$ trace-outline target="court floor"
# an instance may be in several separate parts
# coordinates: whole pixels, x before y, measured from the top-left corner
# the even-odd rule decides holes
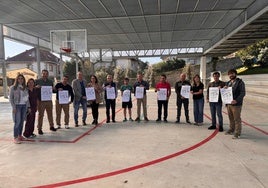
[[[123,112],[120,99],[117,99],[116,116],[116,123],[106,124],[105,110],[104,105],[100,107],[99,126],[91,126],[92,119],[90,107],[88,111],[87,126],[74,127],[73,120],[73,109],[71,105],[70,129],[60,129],[56,132],[50,132],[46,117],[44,120],[44,135],[39,135],[34,139],[28,140],[19,145],[12,142],[13,128],[10,104],[4,99],[0,99],[0,187],[82,187],[105,188],[135,188],[139,187],[150,188],[183,188],[194,187],[198,188],[219,187],[233,187],[237,188],[268,187],[268,109],[265,103],[258,103],[246,98],[242,113],[243,126],[241,139],[235,140],[229,135],[207,129],[211,123],[209,108],[207,103],[205,104],[204,119],[204,126],[187,125],[183,116],[180,124],[175,124],[176,118],[176,111],[175,92],[172,93],[169,103],[169,110],[168,123],[157,123],[157,109],[156,96],[155,92],[148,92],[148,114],[149,122],[123,122]],[[228,130],[228,117],[223,107],[224,129]],[[136,118],[136,104],[134,100],[132,110],[133,118]],[[193,121],[192,102],[190,100],[190,120]],[[82,109],[78,112],[82,115]]]

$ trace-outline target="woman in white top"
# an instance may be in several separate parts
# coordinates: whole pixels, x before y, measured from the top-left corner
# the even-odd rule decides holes
[[[16,78],[14,84],[10,87],[10,91],[9,98],[12,108],[12,112],[14,124],[14,143],[19,144],[21,143],[22,139],[22,134],[23,124],[26,116],[27,110],[30,110],[29,100],[28,95],[28,91],[26,85],[25,77],[21,74],[19,74]]]

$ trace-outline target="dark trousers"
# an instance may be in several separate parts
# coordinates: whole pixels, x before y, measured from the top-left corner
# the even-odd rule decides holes
[[[34,127],[36,115],[36,111],[32,110],[31,111],[26,117],[26,120],[25,127],[23,135],[26,137],[30,137],[33,133],[34,131]]]
[[[216,114],[217,114],[219,125],[220,126],[222,127],[223,125],[222,107],[222,103],[214,102],[210,102],[209,105],[210,105],[210,109],[212,121],[212,126],[215,126],[216,128]]]
[[[106,99],[106,114],[107,120],[110,120],[110,107],[112,111],[112,120],[115,120],[115,112],[116,100],[114,99]]]
[[[181,111],[182,105],[183,103],[185,114],[186,120],[189,120],[189,99],[183,99],[177,98],[177,120],[180,121]]]
[[[93,119],[93,120],[98,121],[99,111],[98,113],[99,103],[96,103],[94,100],[91,104],[92,113]]]
[[[162,111],[162,105],[164,109],[164,120],[168,119],[167,118],[168,112],[168,101],[159,100],[157,101],[158,107],[158,119],[161,119]]]

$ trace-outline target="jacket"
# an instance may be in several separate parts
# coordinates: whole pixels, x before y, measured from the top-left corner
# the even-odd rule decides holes
[[[74,99],[75,101],[79,101],[81,99],[83,95],[82,94],[82,89],[80,84],[80,80],[76,79],[72,81],[72,86],[74,94]],[[85,88],[86,88],[86,84],[87,85],[85,80],[82,80],[84,87]]]
[[[101,103],[102,101],[102,97],[101,93],[103,92],[103,88],[98,84],[96,84],[95,87],[94,86],[96,100],[93,100],[97,103]],[[88,84],[88,87],[94,87],[90,84]],[[94,101],[90,100],[89,100],[90,104]]]
[[[20,91],[22,91],[17,87],[17,89],[14,88],[14,85],[10,87],[9,100],[13,109],[16,109],[16,105],[19,104],[20,100],[21,100],[21,96]],[[22,90],[23,92],[22,96],[26,101],[27,99],[26,103],[26,107],[28,108],[30,107],[29,98],[28,90],[27,88],[24,90]]]
[[[231,87],[232,87],[233,99],[234,100],[238,101],[237,102],[237,103],[232,105],[237,106],[241,106],[243,103],[243,99],[246,94],[245,87],[245,85],[241,78],[236,78],[236,79],[233,84],[231,81],[231,80],[226,83],[226,86]]]

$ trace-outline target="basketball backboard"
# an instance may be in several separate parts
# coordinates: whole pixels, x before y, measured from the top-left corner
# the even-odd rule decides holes
[[[78,53],[87,52],[87,33],[85,29],[81,29],[79,30],[51,30],[50,33],[51,51],[57,53]]]

